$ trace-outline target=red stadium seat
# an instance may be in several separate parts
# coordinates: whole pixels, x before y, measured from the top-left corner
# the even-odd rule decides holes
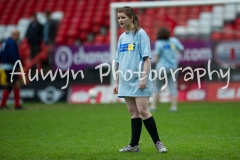
[[[110,35],[109,35],[105,37],[105,44],[110,44]]]
[[[177,25],[184,26],[186,26],[187,22],[182,20],[177,20]]]
[[[181,14],[177,16],[178,21],[187,21],[188,19],[188,15],[186,14]]]
[[[102,15],[101,15],[94,17],[92,21],[92,24],[95,25],[102,25],[100,26],[104,25],[104,23]]]
[[[79,34],[79,38],[81,41],[85,41],[87,38],[87,33],[86,32],[82,32]]]
[[[189,14],[189,19],[198,19],[199,17],[199,13],[193,13]]]
[[[23,17],[30,18],[34,12],[42,12],[47,9],[51,11],[64,11],[64,17],[59,24],[56,39],[56,43],[65,43],[72,44],[74,43],[73,38],[83,41],[87,41],[87,35],[92,33],[96,35],[94,42],[101,43],[109,42],[110,35],[109,30],[110,23],[109,14],[110,16],[109,6],[110,2],[126,2],[126,0],[80,0],[82,1],[76,0],[43,0],[39,1],[35,0],[2,0],[0,3],[0,25],[7,24],[17,24],[18,19]],[[198,19],[200,13],[204,11],[212,12],[212,5],[206,6],[177,7],[162,8],[144,9],[142,14],[138,14],[140,25],[148,33],[151,40],[154,39],[158,28],[155,26],[165,26],[169,27],[171,32],[176,25],[186,25],[188,19]],[[231,34],[226,31],[235,30],[240,30],[240,18],[237,18],[232,25],[224,25],[224,34],[216,33],[211,33],[211,38],[216,39],[220,37],[227,39],[240,37],[236,34]],[[108,30],[105,36],[100,35],[100,28],[105,26]],[[125,30],[119,27],[118,31],[118,35],[122,34]],[[137,12],[141,10],[135,8],[134,10]],[[148,19],[156,19],[153,21],[148,21]],[[129,0],[132,1],[141,1],[139,0]]]
[[[69,45],[74,45],[75,39],[76,38],[67,38],[66,44]]]
[[[211,40],[216,41],[218,41],[222,39],[222,33],[220,32],[215,32],[211,33]]]
[[[64,44],[66,42],[64,40],[66,39],[62,36],[57,36],[55,39],[56,44]]]
[[[94,25],[92,28],[92,33],[97,34],[98,34],[100,30],[100,26],[98,25]]]
[[[94,16],[93,12],[90,12],[88,11],[84,13],[83,18],[85,20],[91,21],[94,17]]]
[[[93,42],[86,41],[82,43],[84,46],[94,45],[93,44]]]
[[[240,31],[240,25],[235,25],[234,28],[235,30]]]
[[[4,25],[8,24],[9,20],[9,19],[10,18],[5,15],[3,15],[0,20],[0,24],[6,24]]]
[[[240,33],[238,32],[239,33],[235,33],[234,36],[235,39],[238,40],[240,39]]]
[[[178,12],[176,13],[181,14],[185,14],[183,15],[189,14],[189,12],[190,8],[188,7],[179,7],[178,10]]]
[[[68,32],[67,30],[67,35],[65,36],[72,38],[77,38],[78,34],[78,30],[75,28],[69,28]]]
[[[152,15],[156,14],[156,10],[151,8],[152,9],[145,9],[145,14],[150,16],[154,16]]]
[[[202,12],[205,11],[211,11],[212,10],[212,6],[204,6],[200,7],[200,9]]]
[[[104,44],[105,42],[105,37],[102,35],[97,35],[94,39],[94,43],[97,44]]]
[[[233,40],[235,38],[233,33],[223,33],[222,39],[223,38],[225,40]]]
[[[240,18],[237,18],[235,21],[236,24],[240,24]]]
[[[149,35],[153,34],[152,33],[152,28],[144,28],[145,32]]]
[[[14,18],[9,19],[8,24],[17,24],[18,20],[18,17],[14,17]]]
[[[81,20],[80,17],[74,16],[76,17],[71,18],[71,24],[74,25],[80,25]]]
[[[66,37],[67,32],[63,30],[58,30],[57,35],[55,36]]]
[[[104,13],[104,17],[107,18],[111,17],[110,16],[110,11],[108,10],[107,9]]]
[[[79,30],[80,28],[80,31],[89,32],[91,30],[91,26],[90,23],[84,23],[80,26]]]
[[[227,25],[224,25],[223,29],[226,30],[233,30],[234,26],[233,28],[233,25],[229,24],[225,24]]]
[[[104,17],[104,26],[109,27],[110,25],[110,20],[109,19],[105,19]]]
[[[125,29],[121,28],[118,28],[117,32],[118,34],[119,37],[124,31],[125,33]]]
[[[167,9],[167,13],[170,14],[177,14],[177,9],[179,8],[175,7],[171,7]]]

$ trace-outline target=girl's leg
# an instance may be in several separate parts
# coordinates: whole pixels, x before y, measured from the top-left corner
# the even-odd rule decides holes
[[[177,107],[178,97],[176,96],[171,96],[171,106],[170,111],[177,111]]]
[[[137,99],[136,97],[136,102],[138,110],[142,119],[143,119],[144,124],[149,133],[152,138],[153,142],[156,143],[158,141],[160,141],[157,129],[154,118],[153,118],[151,113],[150,113],[148,109],[149,97],[138,97]]]
[[[156,108],[157,104],[159,101],[159,93],[154,93],[153,96],[153,100],[151,105],[149,109],[150,111],[154,111],[158,108]]]
[[[142,127],[142,120],[138,111],[136,104],[135,98],[133,97],[126,97],[125,99],[127,106],[129,112],[131,116],[131,139],[130,146],[133,147],[137,145],[138,145],[141,133]]]
[[[125,101],[129,112],[132,119],[135,118],[140,118],[140,114],[139,114],[135,99],[135,97],[125,97]]]
[[[142,117],[144,124],[152,139],[155,145],[155,146],[159,152],[167,152],[167,150],[160,141],[160,140],[157,129],[155,121],[153,117],[149,111],[148,109],[149,97],[140,97],[136,98],[136,104],[141,117]]]
[[[144,120],[145,120],[151,117],[153,115],[149,112],[148,107],[149,101],[149,97],[136,97],[136,106],[139,113],[139,116]]]
[[[156,111],[158,102],[159,102],[159,95],[161,87],[163,83],[163,80],[159,80],[158,78],[154,80],[153,85],[154,83],[153,88],[153,102],[152,102],[150,107],[149,110],[152,111]]]
[[[177,82],[173,81],[173,80],[170,76],[169,81],[169,88],[171,99],[171,106],[170,111],[177,111],[178,96]],[[177,76],[176,74],[176,78],[177,80]]]

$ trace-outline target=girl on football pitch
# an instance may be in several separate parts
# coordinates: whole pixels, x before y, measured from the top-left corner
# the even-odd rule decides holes
[[[148,36],[146,32],[141,28],[140,29],[138,18],[134,11],[131,7],[126,6],[119,9],[117,14],[118,18],[118,22],[121,27],[125,28],[125,32],[120,36],[118,41],[116,55],[115,60],[117,69],[123,73],[125,73],[130,70],[138,74],[131,74],[133,75],[126,74],[125,78],[123,74],[117,74],[117,76],[113,90],[114,94],[118,94],[118,97],[124,98],[129,112],[131,116],[131,141],[129,145],[119,150],[121,152],[139,152],[140,150],[138,145],[141,133],[142,127],[142,120],[154,143],[156,148],[160,153],[167,152],[166,148],[160,140],[157,129],[155,121],[148,109],[149,97],[152,96],[152,83],[149,79],[151,67],[151,56],[150,41]],[[140,78],[138,73],[140,63],[142,70],[142,74]]]
[[[156,65],[156,69],[157,71],[161,69],[161,66],[165,68],[168,81],[168,86],[170,94],[171,100],[171,106],[170,111],[174,111],[173,112],[177,111],[178,93],[177,84],[178,74],[175,75],[176,80],[173,80],[170,70],[171,68],[173,71],[177,70],[178,65],[177,54],[179,53],[183,53],[184,49],[184,47],[177,38],[171,36],[170,32],[168,28],[164,27],[160,28],[157,34],[157,39],[155,43]],[[150,108],[148,109],[151,111],[156,111],[157,107],[156,108],[158,101],[159,103],[159,95],[161,87],[164,85],[165,81],[159,79],[155,79],[153,83],[154,83],[153,97],[153,101]]]

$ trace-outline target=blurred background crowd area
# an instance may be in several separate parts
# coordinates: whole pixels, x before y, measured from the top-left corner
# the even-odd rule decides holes
[[[21,34],[20,39],[20,49],[21,57],[28,57],[28,48],[25,37],[26,31],[33,13],[36,13],[38,21],[43,25],[46,21],[43,11],[50,10],[52,19],[58,20],[59,24],[57,29],[57,33],[55,37],[55,44],[77,45],[81,44],[86,45],[92,44],[94,45],[109,44],[110,40],[110,25],[109,6],[111,2],[125,2],[125,0],[80,0],[43,0],[39,1],[33,0],[0,0],[0,42],[2,42],[9,37],[11,30],[16,27],[18,28]],[[139,15],[140,25],[148,34],[152,42],[156,39],[156,33],[160,26],[165,26],[169,27],[173,36],[177,36],[181,39],[197,39],[226,40],[230,39],[232,40],[240,38],[240,4],[213,5],[205,6],[177,7],[161,8],[135,9],[136,13]],[[118,35],[124,31],[120,28],[118,28]],[[127,2],[134,2],[138,0],[131,0]]]

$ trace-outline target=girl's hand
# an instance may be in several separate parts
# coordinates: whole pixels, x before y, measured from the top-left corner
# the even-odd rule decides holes
[[[144,89],[146,86],[146,78],[145,78],[141,80],[139,85],[139,89]]]
[[[116,94],[118,94],[118,84],[115,84],[113,89],[113,93]]]

